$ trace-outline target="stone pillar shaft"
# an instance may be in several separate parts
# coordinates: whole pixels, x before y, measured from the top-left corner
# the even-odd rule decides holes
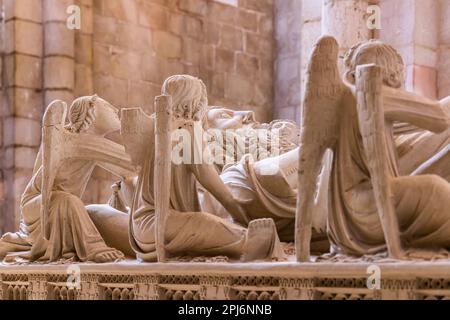
[[[360,42],[373,38],[374,34],[373,30],[368,28],[367,22],[369,15],[367,12],[368,6],[375,2],[370,0],[323,0],[322,13],[322,34],[330,35],[336,38],[340,47],[340,55],[343,56],[348,49]],[[342,71],[342,61],[340,61],[340,68]]]
[[[60,99],[65,101],[70,104],[73,99],[73,94],[75,83],[75,31],[68,28],[67,23],[68,16],[67,9],[74,2],[71,0],[43,0],[44,45],[44,61],[43,70],[44,104],[45,106],[55,99]]]
[[[450,14],[450,3],[446,0],[440,0],[440,4],[439,10],[440,14],[439,21],[439,41],[438,62],[437,66],[438,74],[437,84],[438,88],[438,98],[443,98],[450,95],[450,19],[448,18]]]
[[[81,96],[94,94],[93,75],[92,65],[93,61],[93,27],[94,23],[93,6],[93,0],[77,0],[81,10],[81,29],[75,33],[75,47],[74,51],[75,55],[75,82],[74,93],[76,97]]]
[[[0,233],[2,232],[4,221],[4,185],[5,187],[4,180],[3,163],[2,159],[3,151],[3,96],[4,98],[3,91],[3,64],[4,42],[4,24],[3,13],[4,11],[3,0],[0,0]],[[1,289],[0,291],[0,299],[1,297]]]
[[[370,0],[323,0],[322,13],[322,33],[334,36],[337,40],[340,46],[345,50],[349,49],[358,42],[371,38],[372,32],[367,26],[367,17],[368,19],[367,8],[369,5]]]
[[[11,231],[16,229],[19,223],[20,211],[20,198],[31,175],[40,142],[40,121],[42,114],[42,66],[43,44],[41,0],[32,1],[22,0],[3,0],[3,10],[5,19],[2,24],[2,42],[3,46],[2,59],[2,126],[2,162],[3,188],[1,226],[0,232]]]
[[[380,5],[382,18],[380,36],[381,40],[393,46],[402,55],[406,68],[406,89],[433,99],[437,99],[437,81],[439,37],[439,26],[440,16],[448,5],[442,7],[441,11],[439,1],[433,0],[381,0]],[[442,21],[448,20],[445,15]]]

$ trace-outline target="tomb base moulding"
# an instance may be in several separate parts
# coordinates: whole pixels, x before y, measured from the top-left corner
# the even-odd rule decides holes
[[[326,300],[399,299],[434,300],[450,299],[450,262],[424,262],[404,263],[398,262],[368,263],[306,263],[302,264],[289,262],[277,263],[214,263],[151,263],[122,262],[117,264],[37,265],[20,266],[8,265],[0,265],[0,299],[5,300],[143,300]],[[380,279],[379,285],[369,286],[367,281],[374,274],[370,272],[372,266],[378,266]],[[70,270],[79,270],[78,275]]]

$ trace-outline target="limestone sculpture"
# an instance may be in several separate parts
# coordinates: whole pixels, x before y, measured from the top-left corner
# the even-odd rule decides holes
[[[325,36],[318,40],[313,50],[308,68],[306,90],[304,99],[301,137],[299,153],[299,183],[296,238],[297,260],[309,261],[309,243],[311,235],[311,210],[314,206],[314,189],[310,188],[315,183],[320,169],[320,161],[326,149],[332,149],[334,156],[330,181],[330,200],[328,217],[329,235],[335,252],[358,256],[378,253],[387,250],[390,257],[400,259],[436,258],[447,257],[450,246],[450,183],[436,174],[448,174],[448,160],[444,164],[443,159],[448,158],[448,142],[450,97],[439,101],[433,101],[403,90],[404,65],[401,58],[393,48],[376,40],[361,44],[352,49],[346,57],[347,72],[344,83],[340,78],[337,65],[338,45],[335,39],[329,36]],[[410,124],[442,135],[426,134],[427,142],[439,141],[434,146],[424,149],[427,162],[421,165],[412,153],[403,155],[403,161],[397,162],[397,150],[393,134],[393,124],[398,122]],[[428,171],[435,174],[418,175]],[[401,176],[401,171],[412,175]]]
[[[257,123],[252,112],[208,106],[206,87],[200,79],[186,75],[174,75],[164,82],[161,95],[155,99],[156,113],[148,117],[140,108],[122,109],[120,118],[118,109],[96,95],[75,99],[68,111],[64,101],[54,101],[44,114],[42,143],[32,178],[22,197],[22,215],[20,232],[4,234],[0,242],[0,255],[8,260],[51,261],[70,259],[82,261],[109,262],[128,256],[145,261],[164,261],[179,256],[201,256],[222,255],[247,261],[283,257],[280,240],[291,242],[295,239],[298,261],[309,260],[312,239],[322,241],[319,253],[329,250],[324,234],[326,222],[333,252],[357,256],[387,251],[394,258],[428,258],[445,257],[450,246],[449,183],[450,98],[439,101],[432,101],[402,90],[404,66],[400,56],[389,46],[374,40],[354,46],[346,55],[344,80],[339,74],[337,63],[338,45],[334,38],[325,35],[316,43],[309,65],[301,129],[290,121],[276,120],[268,124]],[[121,178],[121,182],[113,186],[114,194],[109,204],[85,206],[80,199],[95,165],[103,167]],[[106,134],[120,130],[123,146],[106,138]],[[209,154],[212,143],[218,148],[220,157]],[[187,147],[179,149],[175,137],[179,137]],[[119,195],[121,187],[129,190],[127,198]],[[229,149],[229,143],[236,140],[243,141]],[[177,149],[181,162],[173,161]],[[249,153],[254,146],[260,147],[254,155]],[[209,128],[221,137],[209,134]],[[262,136],[254,133],[262,129]]]
[[[198,201],[201,211],[210,213],[248,228],[250,221],[270,218],[274,220],[279,234],[284,241],[294,241],[294,229],[296,194],[296,178],[295,171],[298,151],[288,152],[297,148],[298,140],[298,129],[293,122],[285,120],[276,120],[269,124],[260,124],[255,121],[254,113],[250,111],[236,111],[219,107],[210,107],[207,111],[203,127],[210,129],[219,130],[221,139],[218,148],[223,149],[224,161],[214,162],[220,174],[220,178],[232,194],[235,202],[242,208],[242,216],[230,214],[222,203],[218,200],[200,184],[196,183]],[[137,164],[141,163],[149,156],[141,152],[153,144],[147,137],[155,135],[150,129],[155,126],[151,117],[146,116],[140,109],[125,109],[122,116],[122,133],[128,150]],[[315,235],[314,247],[319,252],[328,252],[328,242],[324,233],[325,225],[326,207],[322,204],[326,188],[321,187],[324,191],[320,193],[322,207],[317,211],[314,227],[317,231]],[[107,206],[89,205],[88,210],[98,223],[98,227],[101,231],[105,229],[104,219],[111,219],[120,220],[121,213]],[[269,157],[261,152],[254,157],[262,160],[253,161],[254,156],[245,153],[250,151],[248,145],[261,143],[259,150],[263,150],[271,145],[266,140],[274,140],[279,138],[281,156],[275,156]],[[280,165],[282,169],[268,175],[261,174],[262,169],[270,165]],[[155,169],[147,169],[155,181],[163,169],[156,168],[160,161],[155,161]],[[105,235],[126,230],[127,224],[123,218],[121,222],[122,228],[111,225],[117,231],[111,230],[104,232]],[[255,138],[251,132],[256,129],[263,131],[262,141]],[[183,183],[177,173],[176,178],[181,189]],[[169,195],[169,191],[159,193],[160,198]],[[230,142],[242,138],[243,144]],[[157,148],[152,153],[158,154],[163,148]],[[171,249],[172,252],[183,252],[183,250]],[[162,190],[161,186],[155,190],[155,194]],[[170,145],[167,141],[159,145]],[[158,113],[152,116],[156,120]],[[163,182],[170,179],[162,178]],[[288,170],[290,175],[284,175]],[[196,250],[197,254],[203,250]],[[129,199],[129,204],[134,202]],[[167,114],[161,111],[162,115]]]
[[[55,101],[50,104],[44,115],[42,143],[35,164],[33,175],[22,196],[21,205],[21,219],[19,232],[5,234],[0,241],[0,256],[3,257],[9,253],[7,260],[20,259],[45,262],[64,260],[105,262],[111,262],[123,257],[123,253],[115,248],[108,247],[89,216],[81,199],[94,167],[98,165],[121,177],[127,177],[136,175],[123,146],[105,138],[107,134],[120,129],[119,110],[104,100],[96,96],[87,96],[76,99],[68,110],[65,102]]]
[[[299,128],[292,121],[284,120],[275,120],[269,124],[261,124],[256,121],[252,111],[236,111],[219,107],[209,108],[207,115],[208,127],[222,131],[220,147],[225,155],[225,165],[220,167],[220,176],[237,201],[244,208],[246,220],[250,221],[259,218],[271,218],[275,221],[281,241],[291,242],[294,240],[294,233],[297,187],[297,177]],[[328,251],[328,242],[325,235],[326,223],[327,174],[322,174],[319,183],[318,204],[313,215],[314,241],[314,251],[323,252]],[[221,216],[228,216],[226,210],[213,198],[208,198],[206,193],[203,199],[202,205]],[[276,167],[275,171],[264,175],[264,169],[268,167]],[[255,137],[254,130],[261,130],[266,134]],[[270,148],[274,146],[279,147],[278,153],[274,155]],[[242,144],[233,144],[233,140],[242,139]],[[259,148],[249,149],[249,145],[259,144]],[[251,151],[262,149],[268,151],[267,153]],[[231,144],[235,148],[228,148]],[[328,170],[326,165],[324,171]]]
[[[402,90],[404,64],[394,49],[374,39],[352,47],[344,59],[345,73],[342,79],[338,70],[338,44],[334,38],[325,35],[316,43],[309,64],[300,130],[293,122],[278,120],[265,124],[256,122],[252,112],[207,106],[206,88],[200,79],[185,75],[168,77],[155,101],[156,114],[148,116],[139,108],[119,110],[98,96],[76,98],[68,111],[65,102],[55,101],[49,105],[43,119],[42,143],[32,177],[22,197],[20,231],[3,235],[0,241],[0,257],[9,262],[113,262],[126,256],[146,262],[199,261],[204,256],[226,256],[233,262],[284,258],[279,241],[295,241],[297,261],[309,261],[311,255],[328,251],[327,229],[333,252],[318,259],[354,257],[356,264],[315,264],[288,262],[276,264],[226,264],[218,257],[215,265],[188,263],[144,264],[138,267],[128,262],[103,265],[82,264],[79,287],[72,286],[65,266],[0,266],[0,299],[381,299],[441,299],[448,296],[448,264],[414,264],[379,263],[384,273],[378,290],[367,286],[367,265],[360,256],[367,255],[378,260],[378,253],[396,259],[432,259],[448,257],[450,246],[450,124],[450,98],[433,101]],[[103,167],[121,179],[113,185],[113,194],[108,204],[84,205],[81,198],[95,165]],[[219,151],[219,162],[174,162],[174,155],[182,159],[209,152],[212,145]],[[182,132],[188,133],[187,146],[175,155]],[[106,138],[107,134],[120,130],[121,144]],[[254,145],[270,152],[249,154]],[[228,149],[229,142],[241,139],[242,143]],[[217,130],[218,136],[208,134],[209,129]],[[263,136],[255,136],[255,130],[262,130]],[[268,174],[266,168],[277,168]],[[406,273],[398,278],[399,270]]]
[[[277,255],[278,237],[272,220],[268,219],[255,220],[249,223],[248,229],[211,214],[201,211],[198,190],[198,182],[209,192],[239,221],[243,215],[242,210],[222,181],[214,165],[203,163],[197,164],[193,163],[173,164],[170,156],[171,144],[167,134],[176,128],[187,130],[190,137],[195,138],[194,127],[203,118],[207,105],[206,87],[199,79],[185,75],[168,77],[163,86],[161,94],[170,96],[172,102],[168,102],[169,98],[160,97],[156,101],[165,101],[162,105],[156,104],[158,112],[150,118],[139,109],[126,109],[122,111],[122,135],[133,162],[141,168],[138,185],[132,207],[129,226],[131,244],[140,259],[147,261],[164,260],[166,254],[171,255],[224,255],[234,257],[242,256],[245,260],[264,259]],[[202,146],[194,141],[192,152],[201,152]]]

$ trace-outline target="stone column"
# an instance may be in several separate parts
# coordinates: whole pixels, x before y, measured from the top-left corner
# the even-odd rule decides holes
[[[296,119],[297,111],[301,103],[301,61],[302,39],[301,35],[303,26],[302,11],[302,1],[290,0],[277,0],[275,3],[275,34],[277,53],[275,63],[275,92],[274,119]]]
[[[369,16],[367,12],[368,6],[377,2],[372,0],[323,0],[322,13],[322,34],[326,34],[334,36],[338,41],[340,48],[340,54],[344,55],[346,51],[356,44],[374,37],[374,31],[368,28],[367,23]]]
[[[0,234],[2,233],[2,229],[4,216],[3,208],[4,200],[4,179],[2,155],[3,153],[3,92],[3,65],[4,43],[4,22],[3,15],[4,11],[3,0],[0,0]]]
[[[94,0],[77,0],[76,2],[80,7],[81,11],[81,29],[76,31],[75,36],[75,80],[74,97],[89,95],[97,93],[118,107],[124,105],[118,105],[115,100],[111,100],[110,97],[104,95],[102,91],[97,92],[98,86],[95,89],[94,76],[94,35],[95,23],[99,24],[104,20],[94,21]],[[82,199],[86,203],[100,203],[105,201],[111,194],[111,185],[114,178],[106,171],[97,167],[93,172]],[[102,25],[96,31],[109,39],[115,37],[114,32]],[[111,62],[111,56],[96,58],[98,62],[104,59]],[[126,100],[127,94],[123,95],[121,90],[117,95]],[[132,31],[127,31],[129,37],[135,39],[133,36],[134,30]],[[99,11],[102,6],[99,0],[96,4]],[[122,85],[126,91],[128,86],[126,80]],[[134,40],[128,40],[136,45],[140,45],[134,42]],[[120,6],[115,10],[124,10]],[[146,94],[146,90],[142,89],[142,94]],[[107,83],[108,88],[112,83]]]
[[[275,29],[276,49],[277,53],[275,63],[275,94],[274,119],[291,119],[300,122],[300,109],[304,76],[310,52],[315,41],[320,35],[321,13],[321,1],[315,0],[275,0],[275,14],[274,21]]]
[[[43,0],[44,45],[44,63],[43,67],[44,83],[44,103],[46,107],[54,99],[60,99],[65,101],[70,104],[74,97],[75,75],[75,52],[74,48],[75,40],[75,32],[67,27],[67,18],[68,20],[67,8],[74,3],[72,0]]]
[[[2,104],[2,124],[3,136],[2,147],[3,193],[1,225],[1,232],[16,230],[19,223],[19,211],[20,198],[31,175],[40,142],[42,107],[42,57],[43,53],[42,10],[41,0],[30,1],[24,0],[3,0],[4,15],[5,19],[2,30],[3,47],[2,76],[3,95]]]
[[[380,4],[382,19],[382,27],[380,33],[381,40],[393,46],[399,51],[402,56],[406,66],[406,89],[420,94],[433,99],[437,99],[437,79],[439,39],[439,28],[440,16],[442,15],[442,24],[445,24],[448,19],[445,15],[445,10],[448,5],[443,5],[441,11],[439,8],[440,2],[435,0],[381,0]],[[440,57],[444,58],[445,53],[445,45],[440,48],[444,49],[444,54]],[[442,65],[446,65],[446,61],[442,59]]]
[[[336,37],[341,47],[341,56],[356,43],[375,37],[375,32],[367,27],[367,20],[369,16],[367,12],[368,6],[379,2],[375,0],[277,0],[275,4],[276,11],[275,18],[277,49],[277,55],[275,73],[275,118],[283,118],[294,119],[300,123],[300,110],[302,91],[304,84],[304,75],[313,45],[321,34],[328,34]]]
[[[75,97],[94,94],[92,66],[93,60],[93,25],[94,21],[93,14],[93,0],[78,0],[77,3],[79,4],[81,11],[81,29],[75,32],[75,82],[74,93]]]

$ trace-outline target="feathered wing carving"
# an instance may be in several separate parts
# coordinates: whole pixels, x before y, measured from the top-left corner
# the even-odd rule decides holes
[[[42,196],[41,213],[41,227],[42,233],[45,239],[49,240],[50,232],[48,222],[48,216],[54,180],[62,159],[63,154],[64,126],[66,120],[67,108],[67,104],[60,100],[54,100],[47,108],[43,116],[42,133],[42,145],[41,149],[42,155],[42,181],[41,192]]]
[[[121,110],[121,135],[124,141],[126,151],[131,157],[132,164],[136,166],[142,166],[146,158],[146,154],[154,142],[153,140],[154,130],[154,118],[149,116],[140,108],[125,108]]]
[[[138,203],[141,196],[144,179],[143,174],[154,168],[149,168],[150,162],[151,162],[149,158],[155,156],[155,119],[145,114],[141,108],[126,108],[121,110],[121,134],[125,147],[126,152],[130,155],[131,159],[133,165],[139,168],[139,176],[133,198],[129,218],[129,238],[130,244],[134,251],[144,254],[134,239],[133,222],[133,217],[134,213],[138,208]]]
[[[357,106],[359,126],[367,160],[367,164],[370,174],[376,204],[385,236],[387,246],[391,257],[396,258],[401,249],[399,230],[400,230],[393,201],[393,193],[391,185],[391,179],[399,175],[398,170],[395,153],[395,147],[391,132],[392,123],[385,120],[385,116],[382,90],[383,84],[382,68],[374,64],[358,66],[356,72],[356,86]]]
[[[172,147],[171,143],[172,123],[172,97],[168,95],[162,95],[155,98],[156,122],[156,134],[155,143],[156,147],[154,177],[155,175],[155,204],[156,226],[156,246],[157,258],[159,262],[166,262],[165,237],[166,223],[170,208],[171,174],[171,155]]]
[[[298,261],[308,261],[310,256],[310,248],[312,221],[312,214],[315,203],[315,191],[324,155],[327,148],[332,148],[336,141],[340,106],[342,102],[342,98],[346,88],[339,74],[338,63],[338,57],[339,47],[337,41],[332,36],[322,36],[316,43],[312,52],[307,70],[307,76],[302,106],[300,146],[299,150],[298,193],[296,220],[296,255]]]

